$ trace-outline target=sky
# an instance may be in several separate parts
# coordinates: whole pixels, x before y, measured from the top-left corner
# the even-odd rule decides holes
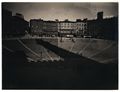
[[[10,3],[2,3],[2,7],[7,9],[11,11],[12,11],[13,15],[16,13],[20,13],[24,15],[24,19],[28,21],[31,19],[37,19],[41,18],[45,20],[53,20],[58,19],[62,21],[63,20],[68,19],[72,21],[75,21],[77,19],[82,19],[86,18],[91,19],[95,19],[97,16],[97,12],[102,11],[104,12],[104,17],[117,16],[118,16],[118,3],[104,3],[106,2],[102,3],[32,3],[34,2],[30,3],[12,3],[8,2]]]

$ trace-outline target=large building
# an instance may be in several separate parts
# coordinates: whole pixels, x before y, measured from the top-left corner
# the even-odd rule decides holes
[[[30,22],[30,31],[31,35],[42,35],[43,33],[43,20],[41,19],[31,19]]]
[[[59,21],[58,24],[58,30],[61,35],[68,35],[81,36],[85,33],[83,32],[87,30],[87,22],[83,20],[79,19],[76,19],[76,21],[70,21],[67,19],[64,21]]]
[[[25,31],[28,31],[29,27],[29,23],[25,20],[24,21],[24,16],[22,14],[16,13],[16,15],[14,16],[12,16],[12,12],[2,8],[2,33],[3,39],[5,37],[9,37],[18,36],[16,37],[20,36],[24,36],[25,35]]]
[[[31,19],[30,22],[30,27],[31,33],[32,35],[45,36],[49,36],[58,35],[58,33],[57,22],[55,21],[45,21],[41,19]]]
[[[44,21],[43,24],[43,35],[50,36],[57,36],[58,34],[58,26],[56,21]]]
[[[92,20],[88,20],[87,22],[88,26],[87,24],[87,30],[88,30],[86,34],[86,35],[90,36],[89,35],[95,38],[105,39],[116,40],[118,39],[118,17],[103,18],[103,12],[98,12],[97,15],[97,19]]]
[[[17,36],[17,37],[20,36],[24,36],[29,29],[29,24],[25,19],[24,21],[24,16],[22,14],[16,13],[16,15],[14,16],[12,16],[12,32],[11,30],[12,35]]]
[[[58,31],[61,36],[70,35],[71,33],[71,35],[75,34],[76,30],[76,23],[72,21],[70,21],[66,19],[65,21],[59,21],[58,24]]]
[[[77,19],[76,22],[76,36],[78,36],[83,37],[87,31],[87,19],[81,20],[82,19]]]
[[[64,21],[58,21],[60,20],[52,21],[45,21],[41,19],[31,19],[30,22],[30,27],[32,35],[36,35],[43,36],[43,35],[48,36],[59,36],[74,35],[74,36],[77,35],[75,36],[82,35],[83,35],[84,31],[88,30],[87,29],[87,22],[84,20],[77,19],[76,21],[70,21],[67,19]]]

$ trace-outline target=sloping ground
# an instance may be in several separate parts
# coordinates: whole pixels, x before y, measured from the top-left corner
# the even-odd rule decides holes
[[[60,47],[67,50],[72,52],[75,53],[76,53],[83,56],[97,61],[101,63],[107,63],[111,62],[113,63],[117,63],[118,59],[118,43],[113,41],[105,40],[97,39],[93,39],[85,38],[87,39],[81,38],[74,38],[74,42],[67,38],[67,39],[64,38],[62,43],[59,43],[59,47]]]
[[[103,63],[108,63],[109,62],[114,63],[118,63],[118,44],[114,43],[111,43],[109,46],[109,48],[104,48],[106,49],[99,51],[101,52],[96,53],[92,56],[89,58],[95,59],[93,60],[99,61]]]
[[[69,39],[71,38],[61,38],[63,39],[58,39],[58,47],[63,48],[64,48],[69,51],[71,50],[69,49],[71,49],[73,44],[75,44]]]
[[[28,59],[35,61],[41,61],[44,60],[42,61],[46,60],[44,61],[52,60],[50,61],[55,60],[59,58],[59,56],[50,51],[46,49],[42,46],[36,43],[35,39],[23,39],[25,40],[21,39],[23,40],[17,39],[15,40],[9,40],[3,41],[3,48],[9,49],[13,51],[24,51],[28,57]]]
[[[108,47],[112,44],[111,43],[110,41],[106,41],[100,40],[92,39],[90,44],[84,49],[83,54],[84,56],[89,57],[96,53],[97,53],[105,49],[106,48],[110,48]]]
[[[44,47],[49,50],[50,50],[64,59],[64,61],[68,62],[66,63],[71,63],[71,60],[73,63],[73,60],[76,65],[78,63],[83,64],[81,63],[86,64],[92,63],[90,64],[96,64],[97,62],[90,59],[88,59],[84,57],[77,54],[71,52],[67,50],[60,48],[57,46],[53,45],[50,43],[46,41],[38,39],[36,39],[36,42]],[[78,61],[82,60],[81,61],[81,62]]]
[[[62,40],[61,42],[61,38],[57,38],[55,37],[53,38],[42,38],[42,40],[46,41],[53,45],[57,46],[66,50],[74,53],[91,59],[97,61],[101,63],[107,63],[111,62],[113,63],[117,63],[118,59],[118,46],[117,42],[105,40],[97,39],[81,38],[72,38],[74,39],[66,38],[62,38]],[[50,50],[47,49],[43,46],[37,43],[35,39],[19,39],[15,40],[15,39],[13,40],[4,40],[3,43],[3,47],[7,49],[7,48],[12,50],[15,51],[21,50],[25,52],[28,57],[28,59],[35,61],[46,61],[50,60],[52,61],[56,60],[58,61],[63,58],[56,54]]]
[[[91,44],[92,40],[88,39],[84,40],[86,39],[81,39],[77,38],[73,40],[75,40],[74,44],[72,41],[73,44],[71,48],[71,51],[75,53],[81,54],[84,50],[85,49]]]
[[[9,49],[13,51],[13,52],[18,51],[24,51],[28,57],[34,59],[32,60],[37,60],[40,56],[37,54],[33,52],[35,51],[33,51],[26,46],[26,45],[21,42],[21,40],[5,40],[7,41],[3,41],[3,48],[7,49],[8,50]],[[28,44],[29,42],[34,43],[31,39],[30,41],[29,39]],[[32,43],[31,46],[32,48]]]

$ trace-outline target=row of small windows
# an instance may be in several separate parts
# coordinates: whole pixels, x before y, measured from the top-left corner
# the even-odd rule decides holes
[[[59,28],[62,27],[67,27],[72,28],[79,27],[77,28],[82,27],[86,27],[84,25],[80,26],[74,26],[62,25],[63,26],[58,26]]]
[[[87,25],[85,24],[77,25],[79,24],[75,25],[68,25],[64,24],[66,25],[58,25],[59,29],[61,27],[67,27],[71,28],[78,27],[85,27]],[[30,26],[33,28],[33,27],[37,28],[42,27],[58,27],[56,26],[47,26],[35,25]]]
[[[88,25],[85,23],[75,23],[77,24],[69,23],[60,23],[57,25]]]

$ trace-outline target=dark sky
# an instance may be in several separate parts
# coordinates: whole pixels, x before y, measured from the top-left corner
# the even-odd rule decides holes
[[[41,18],[45,20],[52,20],[56,19],[63,20],[65,19],[74,20],[74,21],[79,18],[81,19],[86,18],[91,19],[95,19],[96,17],[97,12],[99,11],[103,11],[104,13],[104,17],[113,16],[117,16],[118,14],[118,4],[116,3],[2,3],[2,6],[13,12],[13,14],[18,13],[19,13],[23,14],[25,19],[29,21],[31,19],[36,19]]]

